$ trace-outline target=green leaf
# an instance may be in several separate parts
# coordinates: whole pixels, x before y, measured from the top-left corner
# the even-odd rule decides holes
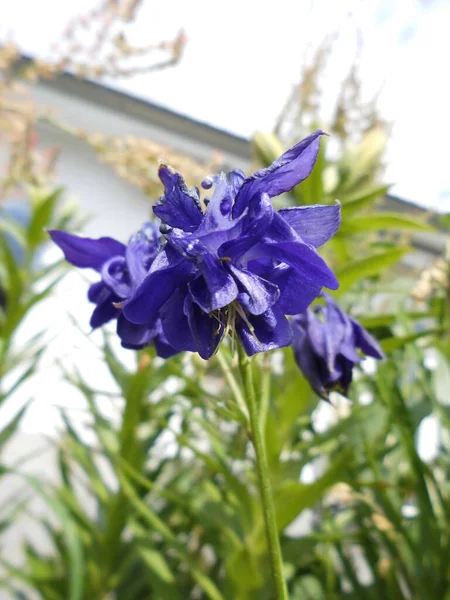
[[[20,410],[12,420],[5,426],[0,430],[0,449],[10,438],[15,432],[21,420],[24,415],[30,404],[29,400]]]
[[[260,163],[265,167],[269,166],[273,162],[284,152],[283,146],[278,138],[273,134],[269,134],[258,131],[256,131],[253,136],[251,143],[253,152]]]
[[[168,598],[175,600],[181,600],[182,596],[176,582],[176,579],[169,565],[161,552],[152,547],[150,541],[145,537],[149,535],[145,529],[136,525],[137,531],[137,552],[144,563],[148,571],[148,579],[151,586],[155,589],[156,593],[161,599]]]
[[[4,271],[4,275],[6,278],[6,290],[9,297],[13,298],[16,303],[20,300],[23,289],[23,278],[22,273],[16,262],[13,254],[4,236],[0,234],[0,268]]]
[[[27,236],[28,243],[31,249],[35,248],[46,239],[45,227],[49,225],[52,216],[57,203],[62,193],[62,188],[58,188],[45,198],[36,203],[31,220],[28,227]]]
[[[295,366],[294,378],[288,382],[282,393],[276,396],[276,411],[275,415],[270,415],[266,422],[266,448],[268,459],[272,469],[276,467],[279,462],[279,455],[283,447],[290,442],[295,422],[298,417],[305,412],[311,398],[311,390],[306,380]]]
[[[380,272],[392,266],[400,260],[410,249],[406,247],[394,248],[385,252],[374,254],[366,258],[358,260],[335,270],[336,275],[340,284],[338,292],[340,294],[349,289],[355,282],[360,281],[368,277],[380,274]]]
[[[0,232],[4,234],[9,235],[17,241],[23,248],[26,244],[26,240],[23,229],[11,216],[7,211],[0,209]]]
[[[300,578],[296,583],[293,591],[292,600],[326,600],[327,596],[319,579],[311,575],[307,575]]]
[[[357,318],[358,322],[368,329],[372,329],[380,327],[389,326],[393,325],[398,321],[399,315],[397,314],[381,314],[373,316],[358,316]],[[405,313],[405,318],[415,320],[428,319],[436,316],[435,311],[427,311],[425,312],[415,312]]]
[[[67,509],[61,501],[59,501],[42,488],[42,484],[39,480],[32,476],[22,475],[27,482],[46,503],[49,507],[59,519],[63,530],[67,546],[69,561],[69,576],[67,600],[84,600],[84,575],[85,569],[82,543],[76,527]]]
[[[275,501],[277,516],[277,521],[280,532],[299,515],[304,510],[313,506],[322,498],[325,491],[331,486],[345,478],[345,467],[347,456],[342,456],[339,461],[334,463],[323,476],[313,483],[308,485],[297,481],[288,481],[281,485],[275,493]]]
[[[159,532],[164,538],[176,551],[180,558],[186,562],[193,577],[202,588],[207,596],[211,600],[224,600],[222,595],[212,580],[202,572],[188,552],[184,545],[179,542],[172,531],[156,513],[139,498],[133,487],[122,474],[120,478],[123,490],[135,510],[148,524],[153,529]]]
[[[343,220],[344,219],[360,211],[360,210],[369,206],[377,199],[385,196],[391,185],[382,185],[359,194],[348,198],[342,197],[340,199],[342,203],[342,208],[341,206]]]
[[[406,217],[396,213],[387,213],[373,213],[357,217],[346,219],[344,218],[339,231],[340,234],[349,234],[370,231],[375,231],[387,229],[407,229],[419,231],[434,232],[435,228],[426,222],[410,217]]]
[[[404,336],[386,338],[380,342],[382,347],[385,352],[388,352],[399,349],[411,342],[413,342],[420,338],[433,335],[438,335],[442,334],[443,330],[442,328],[435,328],[437,329],[426,330],[418,332]]]

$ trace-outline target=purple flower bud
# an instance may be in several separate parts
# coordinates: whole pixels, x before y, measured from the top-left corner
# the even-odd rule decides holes
[[[305,313],[297,316],[292,321],[293,335],[293,349],[296,362],[313,389],[322,399],[329,400],[329,391],[336,390],[346,395],[352,380],[353,368],[355,364],[360,362],[362,357],[357,350],[368,356],[379,359],[385,358],[378,343],[360,324],[345,313],[329,295],[322,294],[326,301],[325,306],[317,306],[314,310],[309,308]]]

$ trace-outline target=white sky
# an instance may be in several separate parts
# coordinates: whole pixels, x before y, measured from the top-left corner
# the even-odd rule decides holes
[[[320,43],[328,32],[339,29],[339,39],[333,54],[326,85],[327,103],[330,107],[337,95],[343,70],[354,55],[356,46],[355,28],[359,28],[363,35],[362,78],[368,97],[383,85],[380,101],[383,115],[393,121],[393,132],[389,143],[387,181],[396,184],[393,191],[403,197],[442,211],[450,211],[450,178],[448,164],[447,138],[450,131],[450,92],[446,64],[450,55],[450,38],[447,33],[450,22],[450,0],[277,0],[229,0],[225,3],[208,0],[168,0],[159,3],[147,0],[129,34],[129,41],[137,45],[173,37],[182,26],[190,39],[184,57],[177,68],[113,83],[128,93],[155,101],[192,117],[245,136],[257,129],[270,131],[291,88],[298,80],[306,46]],[[45,54],[51,41],[58,38],[69,17],[84,12],[97,4],[87,0],[13,0],[0,0],[3,33],[8,30],[28,53]]]

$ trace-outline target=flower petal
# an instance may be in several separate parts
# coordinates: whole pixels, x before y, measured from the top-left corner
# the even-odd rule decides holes
[[[88,300],[93,303],[97,304],[102,301],[103,295],[105,291],[109,295],[111,290],[108,290],[103,282],[99,281],[90,285],[88,289]]]
[[[67,261],[75,266],[82,268],[91,268],[99,271],[104,263],[111,258],[115,256],[124,256],[125,252],[125,245],[115,239],[108,237],[102,237],[98,239],[86,238],[81,237],[58,230],[49,230],[50,237],[62,250]]]
[[[157,226],[153,223],[144,223],[142,228],[130,238],[126,250],[125,256],[130,278],[130,283],[133,291],[142,283],[160,246],[160,234]]]
[[[304,312],[316,298],[320,295],[322,288],[321,284],[317,284],[309,277],[305,277],[302,272],[296,270],[288,265],[284,264],[278,266],[267,275],[268,279],[280,289],[280,297],[277,306],[287,315],[296,315]]]
[[[304,243],[288,241],[289,242],[267,243],[259,244],[257,250],[260,255],[270,257],[290,265],[311,285],[318,285],[326,287],[333,290],[338,289],[339,284],[334,274],[314,248]]]
[[[156,335],[153,342],[158,357],[165,359],[169,358],[179,353],[179,351],[171,346],[166,339],[161,329],[161,332]]]
[[[329,294],[323,293],[326,303],[325,313],[326,313],[325,323],[326,337],[327,341],[325,358],[330,366],[330,371],[334,371],[333,370],[337,355],[341,354],[347,359],[353,363],[360,363],[360,357],[356,352],[356,340],[354,331],[350,317],[345,313]]]
[[[335,369],[338,374],[336,381],[338,381],[337,390],[344,395],[348,394],[349,387],[352,381],[353,377],[353,369],[354,363],[346,358],[342,355],[337,357]],[[332,389],[333,385],[330,385],[330,389]]]
[[[328,382],[326,369],[321,359],[315,354],[305,329],[305,319],[303,314],[292,321],[293,337],[293,349],[295,359],[300,369],[314,391],[322,398],[328,401],[329,399],[328,391],[326,386]]]
[[[193,299],[207,314],[213,311],[226,306],[235,300],[239,293],[238,288],[233,278],[220,261],[209,253],[205,253],[202,261],[198,266],[202,276],[192,280],[189,284],[189,289]]]
[[[170,297],[176,289],[190,278],[193,269],[193,265],[182,258],[175,262],[167,260],[168,254],[165,248],[155,260],[149,273],[131,298],[124,304],[123,311],[126,318],[133,323],[139,324],[148,323],[155,323],[158,317],[158,312],[163,305]]]
[[[245,180],[245,173],[240,169],[235,169],[227,173],[233,190],[233,194],[235,197]]]
[[[256,353],[275,349],[288,346],[292,343],[292,329],[290,324],[280,309],[273,307],[262,314],[257,316],[253,315],[247,315],[248,320],[253,330],[252,332],[247,323],[241,318],[236,325],[236,330],[246,353],[250,356]]]
[[[196,352],[196,344],[191,331],[188,319],[184,311],[184,307],[186,296],[189,293],[187,285],[183,285],[175,291],[161,309],[160,314],[161,318],[162,330],[168,343],[179,351],[187,351]]]
[[[224,173],[219,174],[221,175],[216,176],[215,187],[213,195],[210,200],[201,223],[196,234],[207,233],[230,228],[234,226],[234,222],[229,219],[231,213],[233,198],[232,189]]]
[[[236,198],[235,205],[233,211],[234,216],[239,216],[250,204],[253,198],[259,196],[263,193],[267,193],[271,198],[289,191],[309,176],[316,161],[320,145],[320,137],[325,133],[321,130],[317,130],[287,151],[268,167],[256,172],[244,181]]]
[[[113,303],[121,299],[111,293],[105,285],[102,294],[97,296],[97,305],[91,316],[90,322],[90,326],[95,329],[118,317],[121,311],[115,307]]]
[[[227,257],[232,259],[235,263],[241,258],[256,244],[261,241],[263,236],[268,228],[271,224],[275,213],[271,203],[267,195],[263,194],[250,214],[245,215],[242,220],[242,229],[240,234],[237,238],[226,242],[221,245],[218,251],[219,256],[223,258]]]
[[[196,350],[203,359],[207,360],[213,355],[224,334],[224,327],[223,323],[219,322],[215,315],[209,315],[202,311],[188,294],[185,303],[184,310],[188,318],[190,327],[196,346]]]
[[[279,210],[278,213],[296,232],[301,237],[303,241],[315,247],[321,246],[333,236],[339,228],[340,220],[340,204],[330,206],[328,205],[317,205],[286,208]]]
[[[250,313],[256,315],[260,315],[276,303],[280,295],[280,289],[275,285],[244,268],[237,268],[230,264],[229,267],[238,285],[239,292],[238,299],[241,305]]]
[[[172,227],[176,227],[185,231],[194,231],[199,225],[203,216],[198,194],[197,190],[188,188],[182,176],[165,165],[161,165],[159,169],[159,176],[165,188],[164,194],[153,208],[154,213],[165,223]]]
[[[350,317],[351,322],[354,330],[356,347],[362,350],[363,353],[374,358],[381,359],[386,358],[380,346],[375,338],[370,334],[356,321]]]
[[[233,197],[235,197],[245,179],[245,173],[240,169],[234,169],[227,174],[228,179],[233,193]],[[207,177],[202,181],[201,186],[206,190],[212,189],[213,185],[217,185],[223,173],[219,174],[214,174]]]
[[[106,286],[112,290],[116,296],[117,296],[121,299],[126,299],[130,297],[132,291],[131,289],[129,275],[126,265],[125,257],[114,257],[107,261],[102,267],[101,271],[102,279]]]
[[[145,325],[137,325],[127,320],[123,314],[121,314],[118,319],[117,326],[117,334],[121,340],[121,344],[124,348],[133,349],[140,349],[149,345],[155,336],[156,334],[156,328]]]

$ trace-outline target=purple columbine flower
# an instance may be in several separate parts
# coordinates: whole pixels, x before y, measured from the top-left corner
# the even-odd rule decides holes
[[[336,390],[346,395],[352,380],[353,366],[361,361],[361,356],[356,352],[359,350],[366,355],[379,359],[384,358],[383,352],[377,342],[361,325],[342,310],[327,294],[323,294],[326,301],[325,306],[318,306],[313,309],[308,309],[304,314],[296,316],[292,321],[294,336],[293,345],[294,355],[298,365],[314,391],[325,400],[329,400],[329,391]]]
[[[166,358],[178,352],[167,343],[163,334],[160,321],[156,320],[151,326],[144,324],[138,325],[127,320],[120,308],[122,303],[132,296],[144,279],[160,247],[160,236],[157,226],[147,222],[137,233],[132,236],[126,246],[113,238],[105,237],[97,239],[85,238],[56,230],[49,231],[51,238],[62,250],[67,261],[77,267],[95,269],[101,276],[101,280],[91,285],[88,290],[88,299],[96,305],[89,323],[94,330],[113,319],[117,319],[117,332],[124,348],[139,349],[153,343],[159,356]]]
[[[123,304],[123,314],[128,321],[151,328],[160,319],[162,329],[170,345],[180,351],[195,351],[206,359],[212,356],[226,331],[237,335],[248,355],[290,345],[292,341],[292,328],[286,316],[302,313],[320,293],[323,287],[337,289],[339,282],[316,250],[337,231],[340,220],[340,207],[317,205],[274,210],[270,199],[292,189],[309,175],[317,158],[322,131],[318,130],[286,152],[269,167],[261,170],[246,178],[240,169],[207,178],[202,185],[206,190],[214,186],[213,198],[205,200],[206,210],[202,210],[198,189],[189,189],[180,174],[163,165],[158,172],[166,190],[153,209],[162,222],[161,231],[166,241],[151,266],[148,274],[130,298]]]

